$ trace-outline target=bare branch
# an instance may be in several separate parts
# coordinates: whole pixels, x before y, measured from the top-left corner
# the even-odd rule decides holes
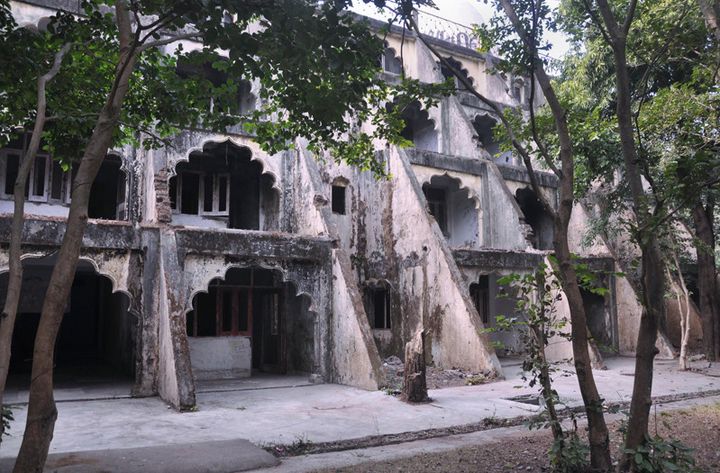
[[[629,4],[625,20],[624,21],[622,29],[624,36],[628,35],[632,22],[634,18],[637,5],[637,0],[630,0],[630,4]]]
[[[589,0],[583,0],[583,3],[592,21],[598,29],[605,40],[607,44],[612,45],[613,41],[609,34],[606,30],[601,19],[598,17],[597,13],[593,8]]]

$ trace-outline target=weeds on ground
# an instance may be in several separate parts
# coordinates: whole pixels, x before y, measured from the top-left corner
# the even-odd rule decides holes
[[[9,436],[10,422],[14,420],[13,414],[11,409],[7,406],[3,405],[0,415],[0,432],[2,433],[0,436],[0,443],[1,445],[4,436]]]
[[[488,378],[481,374],[477,374],[479,375],[474,375],[467,378],[466,379],[466,385],[470,385],[471,386],[483,384],[487,382]]]
[[[265,450],[279,457],[291,456],[301,454],[311,450],[314,445],[312,441],[308,439],[306,435],[296,435],[295,441],[288,445],[270,443],[272,444],[263,444],[261,447]]]
[[[662,437],[658,431],[658,413],[655,405],[655,430],[654,435],[648,435],[644,444],[635,449],[623,449],[624,454],[631,456],[637,473],[663,473],[667,472],[688,473],[703,473],[697,466],[693,454],[693,449],[685,445],[677,439],[670,437]],[[627,420],[623,420],[620,424],[619,430],[624,436],[627,431]],[[661,422],[668,432],[672,432],[672,426],[664,418]],[[680,410],[675,413],[682,415],[690,415],[686,410]],[[661,417],[669,416],[667,413],[660,413]]]

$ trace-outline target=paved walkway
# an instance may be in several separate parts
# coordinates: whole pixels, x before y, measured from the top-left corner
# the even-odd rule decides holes
[[[167,406],[158,398],[128,399],[64,402],[58,404],[59,414],[50,453],[157,446],[201,442],[246,439],[258,445],[289,444],[302,441],[323,442],[455,426],[479,422],[488,417],[506,418],[529,415],[539,408],[509,399],[536,392],[521,385],[518,365],[505,369],[508,380],[477,386],[458,387],[431,391],[432,403],[421,405],[409,405],[379,391],[371,392],[333,384],[232,391],[202,392],[198,394],[198,412],[180,413]],[[656,367],[653,395],[662,396],[720,390],[720,378],[693,372],[679,372],[675,361],[658,361]],[[594,371],[599,390],[608,401],[628,401],[632,390],[634,358],[616,358],[608,360],[609,371]],[[27,408],[19,406],[14,409],[16,419],[0,449],[0,457],[12,457],[18,453]],[[570,405],[581,405],[575,377],[558,375],[555,385],[562,399]]]

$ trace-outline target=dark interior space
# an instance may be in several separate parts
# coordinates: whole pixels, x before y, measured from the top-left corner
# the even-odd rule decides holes
[[[486,151],[492,156],[494,156],[500,153],[500,145],[495,138],[493,130],[497,123],[496,120],[489,116],[485,115],[477,115],[472,123],[478,137],[479,142]]]
[[[452,70],[453,69],[461,74],[460,75],[472,85],[474,81],[469,75],[468,71],[463,66],[461,62],[452,57],[445,57],[444,59],[452,68],[448,67],[445,62],[438,62],[441,73],[446,80],[449,80],[454,83],[457,90],[460,91],[467,91],[467,88],[460,79],[456,77]]]
[[[292,284],[283,282],[277,272],[262,268],[232,268],[227,273],[224,280],[216,279],[211,282],[207,292],[198,293],[193,300],[193,310],[187,314],[187,335],[193,337],[225,337],[242,336],[251,338],[252,367],[255,371],[272,373],[311,372],[314,341],[314,319],[303,299],[296,296]]]
[[[110,155],[105,158],[95,180],[92,185],[88,208],[88,217],[93,218],[112,220],[119,219],[124,219],[125,181],[125,175],[121,168],[121,163],[120,158]]]
[[[540,250],[551,250],[553,247],[554,228],[552,219],[547,213],[533,190],[526,188],[518,189],[515,195],[516,200],[523,213],[525,221],[532,229],[532,234],[529,239],[533,247]]]
[[[616,349],[614,341],[612,321],[610,319],[610,314],[606,307],[605,296],[594,293],[584,288],[580,288],[584,309],[586,314],[587,324],[590,332],[601,352],[605,354],[616,354]]]
[[[191,154],[188,162],[178,163],[176,170],[176,175],[170,179],[169,186],[171,205],[175,213],[190,215],[199,215],[225,222],[228,228],[252,230],[276,230],[279,226],[279,200],[272,176],[262,173],[262,164],[252,160],[252,154],[248,148],[236,146],[228,142],[211,144],[205,147],[204,151]]]
[[[344,215],[346,214],[346,187],[338,185],[333,185],[331,199],[332,197],[332,211],[337,214]]]
[[[430,214],[434,217],[444,235],[448,235],[447,201],[446,189],[436,187],[432,187],[427,184],[423,185],[423,192],[425,196]]]
[[[422,108],[420,102],[415,101],[405,106],[401,115],[405,123],[405,125],[400,135],[407,140],[413,142],[416,148],[431,151],[437,151],[437,135],[434,122],[430,119],[427,111]],[[393,104],[387,104],[388,110],[398,105]]]
[[[383,285],[376,286],[366,287],[364,293],[364,306],[372,329],[391,329],[391,309],[389,289]]]
[[[476,309],[483,323],[487,325],[489,322],[489,275],[481,275],[476,283],[472,283],[469,288],[470,294]]]
[[[123,293],[113,293],[110,280],[97,274],[89,263],[81,262],[78,267],[59,333],[55,350],[55,380],[58,388],[80,385],[104,383],[110,380],[133,380],[135,369],[136,317],[129,311],[129,298]],[[22,293],[13,337],[10,373],[16,386],[28,383],[32,364],[34,338],[39,321],[43,301],[52,270],[52,261],[49,257],[25,262]],[[7,273],[0,275],[0,292],[4,298],[8,280]]]
[[[403,67],[402,63],[396,55],[396,51],[392,48],[386,47],[381,58],[381,66],[384,71],[393,74],[401,74]]]

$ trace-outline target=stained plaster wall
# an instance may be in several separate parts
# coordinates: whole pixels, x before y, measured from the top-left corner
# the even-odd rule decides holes
[[[126,295],[121,301],[123,307],[108,308],[116,314],[110,321],[117,327],[126,327],[123,332],[132,334],[134,340],[118,339],[116,346],[107,345],[108,355],[129,370],[128,363],[134,362],[135,382],[131,392],[138,397],[155,394],[156,344],[156,334],[153,314],[146,309],[148,301],[153,299],[152,288],[144,284],[146,261],[145,247],[142,243],[144,232],[139,232],[127,223],[90,223],[84,237],[80,259],[91,264],[95,272],[109,279],[113,293]],[[64,222],[57,219],[28,218],[23,233],[23,260],[30,258],[52,257],[59,247],[65,230]],[[1,218],[0,223],[0,241],[7,242],[9,238],[10,218]],[[5,249],[0,252],[0,273],[8,271],[8,253]],[[109,354],[121,348],[126,351],[130,347],[135,353]]]
[[[332,371],[331,381],[368,389],[376,389],[385,382],[380,369],[380,357],[373,340],[369,323],[363,307],[361,292],[354,277],[349,253],[339,246],[332,250],[332,318],[330,323],[331,341],[326,350],[331,359]],[[298,232],[327,235],[337,242],[340,238],[339,226],[329,206],[330,187],[323,184],[320,169],[302,142],[297,142],[298,154],[292,170],[293,180],[292,190],[295,207],[293,213],[296,217],[295,226]]]
[[[454,262],[450,248],[434,220],[426,210],[422,189],[403,151],[395,148],[383,155],[392,178],[378,183],[370,174],[335,165],[323,167],[326,189],[338,176],[348,179],[353,205],[351,219],[338,219],[341,225],[350,224],[352,229],[340,233],[350,236],[341,242],[341,247],[352,255],[356,265],[355,276],[360,285],[386,279],[392,289],[393,297],[391,301],[392,322],[392,354],[402,356],[404,343],[423,326],[429,332],[428,340],[431,362],[442,368],[458,367],[472,370],[501,371],[495,355],[485,335],[481,333],[482,325],[464,286],[461,274]],[[378,342],[386,344],[386,332],[378,335]]]
[[[501,373],[499,362],[486,336],[482,332],[482,324],[471,301],[449,247],[435,221],[425,209],[422,191],[405,153],[400,148],[393,148],[387,155],[393,180],[394,191],[391,198],[392,208],[392,232],[395,243],[393,248],[398,267],[398,290],[406,299],[420,301],[419,322],[428,330],[433,362],[440,368],[456,367],[472,370],[485,370]]]

